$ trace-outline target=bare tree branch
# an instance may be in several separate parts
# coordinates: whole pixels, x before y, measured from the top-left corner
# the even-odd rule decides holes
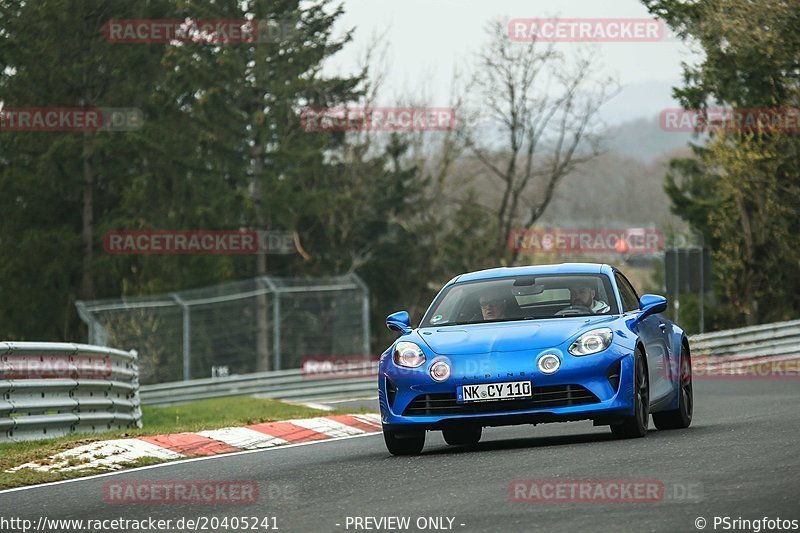
[[[494,125],[495,136],[484,134],[485,128],[472,128],[464,145],[483,167],[502,184],[495,213],[497,220],[497,256],[515,261],[518,253],[506,251],[507,238],[515,224],[529,229],[542,216],[563,177],[600,154],[597,136],[593,134],[599,108],[614,94],[612,79],[596,80],[593,56],[577,57],[571,62],[551,44],[510,42],[504,22],[497,20],[488,26],[490,43],[479,56],[477,70],[469,86],[470,92],[484,112],[481,122]]]

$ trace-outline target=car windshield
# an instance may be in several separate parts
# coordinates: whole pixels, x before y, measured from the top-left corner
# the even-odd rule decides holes
[[[609,278],[604,275],[531,275],[457,283],[443,290],[421,323],[421,327],[456,325],[523,320],[546,319],[568,317],[618,314],[618,309]]]

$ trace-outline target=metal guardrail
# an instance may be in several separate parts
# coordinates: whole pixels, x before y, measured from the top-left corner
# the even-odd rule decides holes
[[[377,375],[350,377],[320,377],[305,373],[300,369],[256,373],[244,375],[148,385],[141,387],[142,404],[161,406],[222,397],[255,394],[263,398],[275,398],[297,400],[316,400],[377,395]]]
[[[22,342],[0,342],[0,442],[30,440],[60,436],[72,433],[104,432],[114,429],[141,427],[137,356],[136,351],[126,352],[105,347],[66,343]]]
[[[691,336],[689,340],[693,356],[727,356],[748,357],[790,355],[800,354],[800,320],[789,321],[715,332]]]
[[[136,351],[126,352],[103,347],[66,343],[1,342],[0,347],[0,440],[28,440],[81,432],[100,432],[120,428],[141,427],[140,403],[157,406],[171,405],[206,399],[244,395],[297,400],[317,400],[376,395],[376,377],[372,375],[349,377],[323,377],[308,374],[300,369],[265,372],[235,376],[156,384],[139,387]],[[800,354],[800,320],[791,321],[690,336],[691,352],[696,356],[729,356],[746,357]]]
[[[256,394],[261,397],[300,400],[318,400],[375,395],[377,391],[376,376],[345,378],[321,378],[306,374],[298,369],[257,373],[223,378],[213,378],[142,386],[141,391],[142,403],[149,405],[169,405],[221,397]],[[693,356],[735,356],[786,355],[800,353],[800,320],[797,320],[691,336],[689,340]]]

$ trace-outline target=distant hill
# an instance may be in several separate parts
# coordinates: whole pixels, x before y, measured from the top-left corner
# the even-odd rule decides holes
[[[636,159],[643,162],[650,163],[665,153],[684,148],[692,137],[690,133],[665,131],[660,127],[659,116],[663,110],[681,108],[680,104],[672,96],[673,87],[683,85],[679,79],[672,81],[653,81],[629,84],[621,88],[620,92],[600,108],[599,117],[606,125],[607,139],[605,145],[609,153]]]
[[[604,145],[609,153],[636,159],[643,162],[651,162],[666,153],[685,148],[692,138],[692,133],[664,131],[660,126],[659,115],[652,118],[640,118],[628,121],[610,128],[606,130],[606,140]]]
[[[679,79],[672,81],[652,81],[628,84],[623,86],[618,93],[601,107],[599,111],[599,117],[611,127],[643,117],[657,116],[663,109],[672,108],[679,108],[681,104],[672,97],[673,87],[683,85]]]
[[[538,223],[554,227],[602,229],[609,228],[646,227],[663,229],[670,225],[683,226],[681,220],[670,212],[670,202],[664,190],[664,180],[670,158],[689,155],[687,150],[677,150],[646,162],[615,153],[608,153],[592,161],[592,163],[565,177],[556,189],[552,202]]]

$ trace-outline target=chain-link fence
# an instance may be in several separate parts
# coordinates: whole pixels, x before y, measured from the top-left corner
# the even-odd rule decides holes
[[[89,344],[104,346],[121,346],[139,351],[140,382],[145,384],[300,367],[304,358],[324,356],[366,356],[369,352],[369,307],[368,288],[355,274],[345,276],[311,279],[263,277],[172,293],[114,300],[80,301],[75,304],[89,331]]]

